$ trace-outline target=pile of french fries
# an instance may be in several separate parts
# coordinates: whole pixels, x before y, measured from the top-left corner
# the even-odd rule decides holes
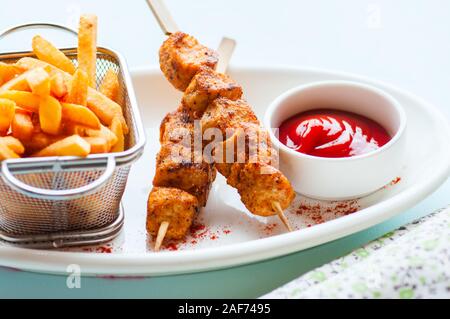
[[[121,152],[125,147],[125,137],[128,131],[122,108],[119,104],[119,79],[113,68],[107,71],[98,90],[96,88],[96,55],[97,17],[93,15],[81,15],[80,20],[78,42],[78,67],[62,52],[49,42],[40,36],[35,36],[32,41],[32,49],[37,58],[25,57],[12,64],[0,63],[0,160],[29,156],[33,157],[50,156],[85,156],[96,153]]]

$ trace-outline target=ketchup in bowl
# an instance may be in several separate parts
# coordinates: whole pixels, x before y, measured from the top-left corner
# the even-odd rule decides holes
[[[364,154],[377,149],[386,144],[392,138],[383,127],[374,121],[366,117],[351,112],[327,109],[319,109],[300,113],[286,120],[280,125],[279,132],[279,138],[282,143],[288,147],[298,152],[314,156],[332,158],[349,157]]]

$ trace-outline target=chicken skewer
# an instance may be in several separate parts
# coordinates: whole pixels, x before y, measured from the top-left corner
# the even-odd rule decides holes
[[[159,250],[164,238],[181,239],[189,229],[197,212],[206,204],[210,188],[216,176],[216,171],[211,161],[207,162],[203,159],[202,148],[195,150],[195,134],[194,123],[189,115],[181,108],[166,115],[160,126],[160,135],[161,149],[157,157],[157,165],[156,172],[153,182],[154,188],[149,196],[148,209],[147,228],[151,234],[156,235],[155,250]],[[234,41],[229,39],[223,39],[218,50],[227,62],[234,48]],[[190,36],[189,43],[195,44],[196,40]],[[178,38],[180,32],[173,36]],[[221,64],[225,68],[227,64]]]
[[[233,101],[226,98],[217,98],[207,108],[201,119],[201,130],[206,133],[208,129],[219,129],[224,136],[232,132],[231,137],[213,146],[217,170],[226,178],[229,185],[237,189],[244,204],[252,213],[263,216],[278,215],[289,231],[293,231],[282,211],[291,204],[295,194],[288,180],[283,174],[273,167],[278,163],[277,153],[273,148],[267,131],[261,128],[256,116],[246,101],[241,99]],[[231,156],[231,161],[227,159]]]
[[[202,134],[209,128],[221,128],[223,137],[226,133],[226,129],[236,129],[242,126],[241,123],[250,123],[257,126],[259,131],[259,122],[248,104],[242,99],[242,89],[239,85],[226,75],[218,72],[211,68],[202,66],[187,87],[182,99],[181,108],[194,120],[201,119]],[[272,167],[272,172],[266,176],[262,174],[256,174],[255,170],[262,169],[269,170],[270,165],[265,164],[261,166],[255,165],[247,160],[245,170],[238,174],[243,165],[235,165],[236,176],[244,176],[248,179],[246,183],[241,182],[237,184],[228,179],[230,185],[237,188],[246,207],[253,213],[257,215],[267,216],[277,214],[289,230],[292,230],[283,213],[283,209],[288,207],[294,196],[293,190],[288,180],[279,171]],[[182,59],[178,45],[174,45],[170,38],[162,45],[159,56],[171,56],[171,61]],[[215,114],[217,120],[210,119],[209,124],[205,122],[204,114],[213,104],[216,109]],[[252,177],[261,182],[268,189],[262,189],[260,193],[255,192],[256,186],[252,186]],[[181,85],[179,79],[182,77],[175,78],[170,75],[174,70],[164,72],[171,83],[175,85]],[[175,64],[164,64],[167,60],[161,59],[161,68],[163,72]],[[220,161],[215,167],[223,167]],[[273,200],[269,202],[261,198],[269,198]],[[259,207],[256,203],[266,203]],[[215,103],[221,100],[225,103]],[[181,52],[186,52],[185,47]],[[179,73],[184,69],[179,68]],[[254,199],[255,204],[250,203]],[[174,33],[171,37],[178,35]],[[272,154],[276,153],[271,149]],[[231,118],[234,122],[230,123]],[[260,197],[255,199],[256,195]],[[249,174],[252,169],[253,173]]]
[[[199,211],[199,207],[205,205],[211,184],[215,177],[215,169],[211,166],[191,167],[185,170],[179,165],[173,165],[169,157],[164,159],[164,152],[168,152],[172,148],[184,149],[184,156],[191,160],[193,158],[185,153],[189,149],[189,145],[181,147],[172,141],[164,147],[158,156],[158,169],[153,182],[154,185],[177,185],[177,180],[185,178],[185,176],[177,174],[178,171],[182,172],[193,173],[191,177],[183,183],[184,188],[200,198],[200,204],[197,197],[176,188],[164,188],[155,186],[149,197],[147,230],[154,234],[158,225],[157,236],[155,243],[155,251],[159,249],[166,234],[171,238],[182,237],[188,230],[192,222],[194,214]],[[167,9],[162,2],[147,0],[148,4],[155,15],[164,33],[169,36],[174,33],[179,33],[174,37],[170,38],[181,47],[186,43],[185,47],[189,49],[184,54],[184,59],[170,61],[170,56],[161,56],[161,60],[166,59],[166,63],[173,63],[175,69],[187,65],[184,73],[185,77],[177,82],[177,74],[171,74],[173,84],[177,89],[184,90],[191,78],[201,66],[215,67],[217,63],[217,57],[214,51],[200,45],[195,38],[178,32],[178,28]],[[160,127],[160,138],[161,144],[170,139],[165,132],[170,132],[178,126],[184,128],[192,134],[191,124],[182,113],[173,112],[167,115]],[[169,230],[169,216],[178,218],[172,218],[172,225],[180,220],[185,221]],[[164,218],[160,223],[155,219],[158,214]],[[231,56],[233,48],[228,47]],[[199,51],[201,55],[195,55]],[[186,84],[180,84],[184,80]]]
[[[160,62],[162,71],[171,84],[181,90],[187,89],[183,98],[182,108],[186,110],[192,119],[199,119],[211,101],[219,97],[227,97],[234,101],[242,96],[242,89],[233,81],[221,73],[214,71],[214,52],[201,45],[192,37],[180,32],[172,32],[177,30],[173,28],[171,32],[167,32],[168,28],[164,28],[164,19],[159,18],[158,9],[152,8],[165,33],[172,35],[164,43],[160,50]],[[272,215],[275,211],[289,230],[292,230],[282,210],[290,204],[294,195],[292,188],[286,178],[279,172],[269,165],[256,165],[238,166],[233,171],[240,172],[234,180],[247,180],[247,184],[242,182],[236,183],[232,178],[228,178],[228,183],[237,188],[244,203],[250,211],[259,215]],[[255,208],[259,205],[251,205],[250,201],[255,193],[255,187],[251,185],[251,178],[265,175],[255,173],[257,169],[261,169],[263,167],[267,168],[271,167],[273,171],[269,178],[258,178],[266,183],[260,186],[267,186],[267,182],[274,182],[281,185],[285,188],[279,189],[275,188],[275,194],[279,193],[278,200],[271,200],[269,210],[266,206],[264,212]],[[163,223],[160,228],[158,239],[162,237],[167,229],[167,224]],[[259,194],[260,199],[265,197],[270,199],[272,197]],[[149,0],[149,4],[157,2],[160,7],[161,2]],[[168,15],[166,8],[163,15]],[[286,195],[283,199],[280,195]],[[157,243],[163,241],[157,239]]]
[[[241,118],[237,117],[230,113],[228,115],[233,115],[235,124],[230,126],[225,117],[215,123],[222,123],[222,134],[226,135],[226,129],[235,129],[240,127],[242,123],[252,123],[260,126],[259,122],[248,104],[241,100],[242,94],[242,89],[239,85],[226,75],[216,71],[212,68],[202,67],[192,79],[187,87],[182,99],[182,107],[189,116],[194,119],[203,119],[204,112],[216,101],[225,98],[231,103],[234,101],[240,101],[241,106],[245,106],[246,114],[252,117],[250,121],[247,117]],[[250,180],[247,186],[241,183],[238,187],[228,180],[229,185],[237,188],[245,205],[253,214],[265,216],[277,214],[289,230],[292,230],[283,212],[294,198],[294,192],[288,180],[279,171],[272,167],[274,171],[271,178],[265,178],[264,184],[270,190],[275,190],[280,194],[276,197],[273,191],[271,196],[267,196],[262,192],[259,194],[260,198],[267,197],[274,199],[270,204],[270,208],[266,207],[262,208],[247,202],[246,204],[246,194],[257,195],[244,187],[252,188]],[[176,56],[177,47],[173,48],[164,43],[159,53],[165,56],[170,55]],[[229,106],[225,104],[220,104],[219,112],[227,112]],[[160,65],[163,72],[172,66]],[[171,80],[170,72],[165,72],[167,79]],[[253,170],[260,169],[260,166],[253,166]],[[268,169],[267,165],[264,165],[264,169]],[[241,167],[237,165],[236,170]],[[161,60],[162,64],[166,60]],[[216,127],[213,125],[208,128]],[[257,199],[256,202],[262,202]],[[271,153],[276,154],[273,150]],[[249,170],[250,166],[245,169]],[[216,163],[216,166],[221,165]]]
[[[242,89],[239,85],[226,75],[206,64],[196,68],[192,66],[192,62],[188,68],[180,62],[198,54],[194,52],[200,44],[189,41],[180,41],[180,37],[179,33],[174,33],[162,45],[160,51],[160,59],[161,69],[169,81],[176,87],[181,87],[186,88],[182,100],[181,108],[194,120],[200,120],[207,109],[214,101],[220,98],[227,98],[230,102],[240,100],[242,96]],[[273,196],[274,200],[270,205],[271,214],[276,213],[289,230],[292,230],[282,210],[288,207],[294,196],[294,192],[288,181],[280,172],[276,171],[277,172],[270,181],[284,185],[284,192],[280,190],[280,197]],[[228,125],[226,119],[221,119],[222,127],[222,133],[225,135],[226,128],[236,129],[240,126],[239,123],[244,123],[248,122],[248,118],[240,118],[235,116],[235,125]],[[259,122],[248,104],[246,106],[246,113],[252,116],[250,123],[259,125]],[[266,207],[263,212],[255,207],[249,210],[253,213],[259,215],[270,215]],[[185,72],[190,75],[186,79],[191,79],[189,85],[182,74]],[[224,104],[218,109],[226,112],[228,106]],[[196,74],[192,77],[192,69],[198,70]],[[245,199],[242,193],[250,193],[241,190],[241,199]],[[249,203],[245,203],[247,208],[254,206]],[[202,56],[208,56],[207,52],[199,55]],[[224,165],[216,163],[216,167]],[[215,126],[210,124],[209,129]],[[203,48],[199,52],[205,52]],[[233,186],[233,183],[228,183]],[[278,189],[273,187],[271,189]]]

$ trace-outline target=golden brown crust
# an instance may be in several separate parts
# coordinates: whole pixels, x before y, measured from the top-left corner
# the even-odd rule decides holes
[[[162,146],[160,151],[157,156],[157,163],[155,175],[153,181],[154,186],[176,187],[189,193],[197,197],[200,206],[202,207],[206,205],[207,200],[212,183],[215,179],[216,175],[216,171],[213,165],[202,160],[202,153],[194,152],[191,148],[175,143],[167,143]]]
[[[215,147],[214,155],[217,170],[227,178],[230,174],[232,163],[241,163],[256,162],[274,165],[278,164],[277,152],[273,148],[267,131],[261,128],[259,121],[249,105],[245,100],[241,99],[233,101],[226,98],[218,98],[209,105],[202,118],[200,126],[203,132],[211,128],[216,128],[220,130],[225,140]]]
[[[279,162],[278,153],[273,147],[267,131],[261,128],[258,124],[248,123],[242,123],[241,126],[234,129],[234,133],[231,137],[220,143],[215,147],[214,152],[215,165],[220,174],[228,178],[231,172],[231,168],[233,164],[238,163],[242,164],[247,163],[257,163],[266,164],[277,167]]]
[[[177,110],[166,115],[160,126],[160,132],[161,148],[157,156],[157,161],[156,170],[153,182],[154,186],[176,187],[185,191],[197,197],[199,203],[202,207],[206,205],[207,200],[212,183],[215,179],[216,175],[216,171],[213,164],[204,160],[201,145],[196,150],[194,143],[194,124],[190,119],[188,115],[181,110]]]
[[[158,187],[154,187],[149,195],[147,207],[147,222],[146,224],[148,233],[154,236],[157,235],[160,224],[164,221],[169,222],[169,226],[165,238],[170,239],[182,239],[188,231],[196,214],[199,210],[198,202],[196,198],[187,192],[174,188]]]
[[[182,32],[176,32],[168,37],[168,38],[162,45],[159,51],[160,65],[162,71],[165,76],[172,85],[179,90],[185,91],[194,75],[198,72],[201,67],[215,68],[218,61],[217,53],[214,51],[202,45],[193,37]]]
[[[273,202],[278,202],[283,210],[287,208],[295,197],[295,194],[289,181],[282,173],[270,165],[257,163],[248,163],[246,164],[236,164],[232,166],[231,173],[227,180],[229,184],[237,189],[241,197],[241,200],[250,212],[257,215],[264,216],[269,216],[278,214],[273,207]]]
[[[267,131],[261,128],[258,120],[246,101],[240,99],[235,101],[224,98],[219,98],[210,103],[201,120],[201,127],[203,132],[210,128],[218,128],[226,138],[231,134],[233,135],[215,146],[214,152],[215,166],[220,173],[227,178],[227,183],[238,190],[242,201],[250,212],[257,215],[268,216],[277,214],[273,207],[273,202],[278,202],[283,210],[289,206],[295,195],[290,183],[284,175],[273,166],[278,166],[278,153],[273,147]]]
[[[193,135],[194,129],[194,125],[189,115],[180,108],[175,111],[168,113],[163,119],[160,125],[160,143],[171,142],[180,142],[183,137],[187,134]]]
[[[233,80],[228,76],[224,74],[216,72],[216,71],[210,68],[202,68],[192,79],[183,96],[182,105],[184,108],[190,115],[194,119],[200,119],[208,106],[212,102],[217,98],[224,97],[230,100],[236,100],[241,98],[242,94],[242,88]]]
[[[228,128],[229,131],[241,127],[246,123],[259,125],[259,121],[248,103],[244,99],[232,100],[225,98],[217,98],[208,107],[201,118],[200,125],[203,133],[210,128],[217,128],[221,130],[223,135],[225,136]]]
[[[224,142],[215,145],[217,150],[221,149],[220,160],[216,164],[217,169],[227,178],[227,182],[238,190],[242,201],[249,210],[256,215],[268,216],[277,214],[273,207],[274,202],[279,203],[282,209],[288,208],[295,194],[288,180],[282,173],[272,166],[276,153],[269,141],[267,131],[260,129],[260,124],[250,106],[242,98],[242,88],[228,76],[213,71],[218,61],[214,52],[199,44],[196,39],[178,31],[165,41],[160,50],[160,63],[163,73],[176,88],[185,91],[179,111],[166,116],[160,128],[160,140],[163,145],[157,159],[158,165],[153,185],[174,186],[181,188],[197,197],[201,205],[206,204],[207,192],[203,186],[210,186],[215,176],[215,170],[208,171],[209,164],[204,163],[202,155],[194,151],[194,125],[192,120],[201,118],[202,134],[209,128],[219,129],[224,137],[232,136]],[[232,150],[233,163],[223,163],[224,151]],[[244,159],[240,158],[240,151],[236,147],[244,135]],[[179,131],[192,132],[190,139]],[[199,155],[202,161],[196,161]],[[253,139],[257,136],[257,142]],[[256,157],[254,152],[256,146]]]

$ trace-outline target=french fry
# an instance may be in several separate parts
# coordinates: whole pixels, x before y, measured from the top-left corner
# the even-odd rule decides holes
[[[0,142],[0,161],[13,158],[19,158],[21,157],[17,154],[6,145],[4,143]]]
[[[7,90],[9,91],[0,92],[0,99],[8,99],[15,102],[17,106],[19,106],[23,108],[28,111],[37,113],[39,110],[39,104],[40,100],[39,96],[36,95],[30,92],[11,90]]]
[[[54,46],[49,42],[40,36],[35,36],[32,41],[32,45],[33,51],[39,59],[48,63],[72,75],[75,71],[75,67],[68,57],[62,52]]]
[[[116,136],[118,140],[117,141],[111,148],[111,152],[120,152],[124,151],[125,141],[121,123],[119,118],[115,117],[113,120],[110,128],[111,130]]]
[[[75,104],[67,103],[62,103],[62,119],[66,120],[86,126],[90,128],[96,129],[100,129],[101,124],[99,120],[95,114],[91,110],[84,106]]]
[[[48,72],[50,76],[52,76],[56,74],[61,74],[63,78],[64,81],[70,81],[72,76],[68,73],[47,62],[39,60],[39,59],[28,57],[24,57],[19,59],[16,63],[17,66],[22,68],[28,71],[29,70],[36,68],[42,67]]]
[[[0,85],[2,85],[25,71],[24,69],[14,64],[9,64],[2,62],[0,62]]]
[[[39,113],[29,113],[30,117],[31,115],[31,119],[33,126],[33,131],[34,133],[38,133],[42,132],[41,128],[40,123]]]
[[[18,109],[17,108],[13,118],[11,126],[12,130],[12,134],[13,136],[21,141],[28,141],[31,139],[34,132],[34,126],[32,122],[31,117],[27,112],[18,111]]]
[[[119,103],[118,98],[119,100],[119,80],[117,75],[112,68],[109,68],[102,81],[100,88],[100,92],[113,101],[117,103]]]
[[[36,68],[27,72],[26,79],[29,86],[33,94],[35,94],[44,97],[50,95],[50,90],[51,86],[49,74],[42,68]]]
[[[89,89],[88,96],[87,105],[99,118],[103,124],[107,125],[111,125],[112,121],[116,116],[119,117],[121,124],[122,124],[124,133],[127,134],[129,130],[122,112],[122,108],[118,104],[111,100],[101,93],[95,90]]]
[[[16,102],[6,99],[0,98],[0,133],[1,135],[5,135],[8,131],[9,129],[15,113]]]
[[[97,33],[97,16],[89,14],[85,14],[80,16],[79,24],[78,39],[78,58],[79,68],[85,71],[88,77],[89,81],[89,85],[94,88],[96,87],[96,65]]]
[[[97,116],[104,125],[111,125],[112,119],[116,116],[120,117],[124,133],[128,134],[129,130],[123,115],[121,106],[93,88],[89,88],[88,91],[87,107],[91,109]],[[63,77],[66,85],[72,81],[72,76],[69,74],[45,62],[29,57],[23,57],[16,64],[21,67],[28,70],[34,68],[48,66],[50,67],[49,73],[52,77],[55,74],[60,73]]]
[[[26,149],[26,153],[28,154],[32,154],[39,151],[56,142],[61,139],[62,139],[62,137],[49,135],[41,132],[37,132],[32,135],[32,136],[30,140],[26,140],[22,141]]]
[[[63,98],[68,92],[68,90],[63,77],[61,73],[56,73],[51,76],[50,80],[51,86],[51,94],[57,98]]]
[[[90,128],[87,127],[80,124],[68,121],[67,120],[64,124],[64,133],[68,135],[74,135],[87,136],[86,131],[90,129]]]
[[[4,144],[14,152],[18,154],[23,154],[25,151],[25,149],[21,141],[11,136],[7,136],[5,137],[0,137],[0,144]]]
[[[33,157],[54,156],[78,156],[83,157],[87,156],[90,152],[90,144],[78,135],[72,135],[56,142],[50,145],[38,152],[33,155]]]
[[[13,64],[0,62],[0,160],[24,156],[86,156],[91,153],[121,152],[125,147],[125,136],[129,131],[122,108],[118,103],[123,99],[118,76],[113,68],[108,69],[103,78],[100,88],[96,91],[97,29],[97,17],[93,15],[82,15],[79,24],[78,51],[78,63],[73,63],[71,59],[47,40],[38,35],[32,39],[32,49],[37,58],[25,57]]]
[[[108,152],[118,141],[118,137],[108,128],[102,125],[100,129],[101,130],[86,129],[85,134],[89,137],[102,137],[106,139],[108,143]]]
[[[34,71],[33,70],[29,70],[17,76],[6,82],[1,86],[0,87],[0,92],[3,92],[9,90],[27,91],[30,92],[31,90],[27,81],[27,74],[28,74]]]
[[[39,119],[41,130],[46,133],[50,134],[55,135],[59,134],[61,126],[62,112],[62,106],[58,100],[51,96],[47,96],[41,98],[39,106]]]
[[[109,150],[109,146],[108,142],[105,138],[101,137],[84,137],[84,140],[88,142],[90,144],[91,150],[90,154],[107,153]]]
[[[87,105],[88,81],[88,77],[86,72],[81,69],[77,69],[72,79],[70,89],[67,97],[66,102],[80,105],[85,106]]]

